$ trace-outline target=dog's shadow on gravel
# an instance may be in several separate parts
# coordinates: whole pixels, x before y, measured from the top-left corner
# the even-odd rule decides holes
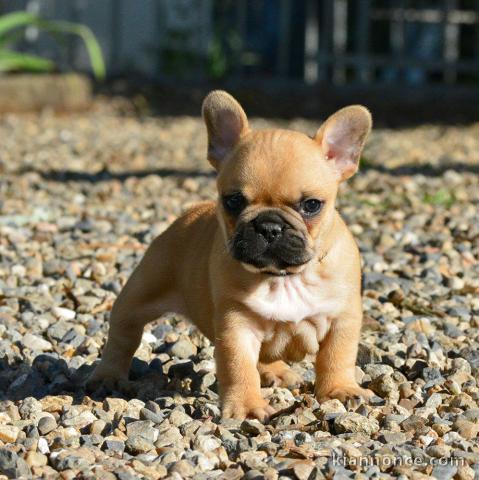
[[[107,169],[94,173],[70,170],[48,170],[46,171],[28,168],[16,173],[22,174],[34,172],[41,176],[44,180],[58,182],[79,182],[96,183],[114,180],[122,182],[130,178],[143,178],[152,175],[156,175],[160,177],[193,178],[215,178],[216,174],[213,170],[193,169],[185,169],[163,168],[143,170],[137,170],[118,172],[112,172]],[[371,170],[390,175],[397,176],[403,176],[422,175],[428,177],[440,177],[447,171],[451,170],[460,173],[470,173],[479,174],[479,165],[475,165],[459,162],[455,162],[444,165],[404,165],[392,168],[368,163],[361,167],[361,171],[365,172]]]
[[[65,360],[50,354],[40,354],[33,359],[31,365],[20,360],[10,360],[6,358],[0,359],[0,400],[10,400],[15,401],[22,400],[28,397],[32,397],[39,399],[43,398],[49,395],[59,395],[61,394],[70,395],[75,398],[83,397],[85,392],[80,383],[76,383],[76,379],[81,379],[83,372],[86,376],[86,367],[74,368],[70,368]]]
[[[403,176],[422,175],[428,177],[441,177],[448,171],[454,171],[460,173],[470,173],[479,174],[479,165],[460,162],[452,162],[448,164],[436,165],[418,165],[408,164],[395,167],[388,167],[381,165],[368,164],[361,166],[361,171],[373,170],[386,174],[396,176]]]
[[[94,173],[79,171],[64,169],[66,170],[39,170],[30,168],[26,168],[17,173],[36,173],[41,176],[44,180],[58,182],[77,182],[96,183],[115,180],[122,182],[130,178],[143,178],[152,175],[156,175],[160,177],[193,178],[215,178],[216,172],[212,170],[163,168],[125,171],[121,172],[113,172],[107,169],[102,170]]]
[[[68,365],[67,361],[52,354],[39,354],[34,359],[31,365],[21,361],[10,361],[5,358],[0,358],[0,401],[19,401],[29,397],[40,399],[49,396],[67,395],[73,397],[73,404],[82,404],[86,396],[96,401],[102,401],[106,398],[123,398],[127,400],[135,398],[143,401],[163,399],[163,403],[173,402],[174,398],[179,395],[185,395],[198,398],[199,403],[203,400],[210,401],[217,398],[216,387],[216,382],[208,387],[207,393],[200,391],[201,376],[194,372],[192,360],[178,365],[176,369],[168,375],[164,374],[154,360],[149,364],[135,358],[131,369],[130,380],[122,383],[104,384],[93,390],[86,387],[86,381],[96,364],[84,364],[78,368],[74,368]],[[189,386],[185,391],[185,384]]]

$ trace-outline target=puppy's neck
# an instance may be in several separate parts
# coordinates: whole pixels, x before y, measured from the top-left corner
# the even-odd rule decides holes
[[[314,317],[318,315],[327,317],[336,311],[337,305],[337,298],[329,296],[329,280],[321,274],[320,270],[313,266],[297,274],[285,276],[265,276],[248,295],[245,302],[248,307],[266,320],[297,323],[306,318]]]

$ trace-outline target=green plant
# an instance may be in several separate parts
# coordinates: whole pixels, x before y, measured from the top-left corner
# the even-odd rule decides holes
[[[447,208],[451,207],[456,201],[456,198],[453,192],[445,189],[441,189],[432,193],[426,192],[423,198],[426,203],[437,206],[443,206]]]
[[[18,38],[18,29],[33,26],[52,34],[71,34],[79,36],[83,41],[88,53],[93,73],[97,79],[102,80],[105,76],[105,66],[101,49],[92,31],[85,25],[59,20],[46,20],[42,19],[36,15],[25,11],[18,11],[0,16],[0,72],[19,71],[25,71],[44,72],[53,70],[55,66],[51,60],[35,55],[18,52],[12,49],[11,46]]]

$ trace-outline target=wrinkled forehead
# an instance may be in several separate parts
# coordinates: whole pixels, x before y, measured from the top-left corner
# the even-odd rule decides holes
[[[234,191],[241,191],[251,200],[281,202],[296,201],[305,196],[329,196],[337,190],[337,182],[331,168],[325,160],[318,144],[313,140],[302,133],[283,130],[265,130],[251,133],[244,137],[236,148],[219,173],[218,182],[220,193],[226,193]]]

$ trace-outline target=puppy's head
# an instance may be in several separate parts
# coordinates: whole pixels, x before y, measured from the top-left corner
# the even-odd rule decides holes
[[[213,91],[205,98],[202,110],[208,133],[208,159],[218,172],[219,219],[231,255],[251,271],[279,275],[298,273],[310,262],[321,258],[326,252],[325,247],[333,226],[335,200],[339,184],[357,171],[360,154],[371,127],[371,116],[367,109],[361,106],[349,106],[338,111],[324,123],[313,138],[297,132],[277,129],[254,131],[250,130],[245,112],[233,97],[222,91]]]

